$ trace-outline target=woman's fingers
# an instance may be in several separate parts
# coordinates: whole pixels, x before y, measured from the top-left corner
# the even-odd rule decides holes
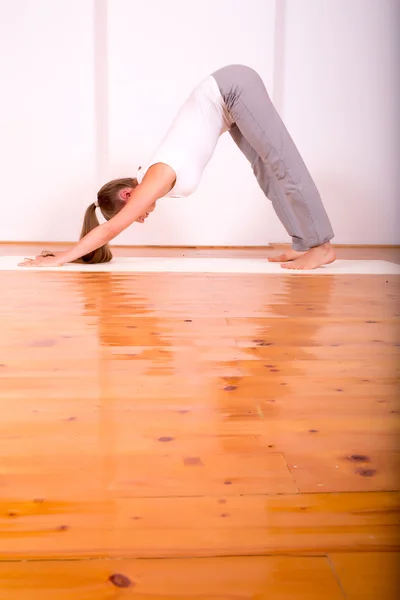
[[[38,260],[40,260],[42,257],[39,256],[38,258],[27,258],[29,257],[24,258],[23,262],[19,263],[18,267],[19,266],[33,266],[37,264]]]
[[[40,254],[36,256],[36,258],[45,257],[49,257],[47,256],[54,257],[55,255],[52,251],[44,250],[43,250]]]
[[[56,266],[58,267],[64,264],[60,259],[54,256],[41,256],[35,259],[27,258],[17,266],[24,267],[52,267]]]

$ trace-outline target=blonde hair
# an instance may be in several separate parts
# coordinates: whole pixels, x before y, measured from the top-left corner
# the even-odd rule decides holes
[[[117,214],[125,205],[124,201],[119,198],[119,191],[127,187],[134,188],[139,184],[136,178],[124,178],[110,181],[101,188],[97,195],[97,203],[92,203],[87,209],[85,213],[80,239],[86,236],[90,231],[99,226],[99,222],[96,213],[97,206],[99,208],[103,216],[107,221]],[[112,253],[108,244],[107,244],[80,258],[81,261],[89,264],[109,262],[112,258]]]

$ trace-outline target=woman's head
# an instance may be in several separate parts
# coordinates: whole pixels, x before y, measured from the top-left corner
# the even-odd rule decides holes
[[[117,214],[124,206],[130,197],[132,190],[137,187],[138,183],[136,178],[124,178],[110,181],[101,188],[97,195],[97,203],[92,203],[87,209],[84,218],[80,239],[87,235],[90,231],[99,225],[99,222],[96,214],[96,210],[100,210],[103,216],[107,221]],[[86,263],[96,263],[109,262],[112,258],[112,252],[107,244],[82,257],[82,261]]]

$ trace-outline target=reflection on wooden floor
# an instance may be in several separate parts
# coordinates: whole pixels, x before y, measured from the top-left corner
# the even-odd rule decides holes
[[[0,600],[137,598],[142,600],[321,599],[393,600],[396,595],[396,563],[399,541],[399,276],[304,276],[142,274],[1,272],[0,278]]]

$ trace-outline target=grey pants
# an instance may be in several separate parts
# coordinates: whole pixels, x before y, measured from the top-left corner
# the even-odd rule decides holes
[[[275,212],[288,233],[292,238],[292,246],[295,250],[303,251],[333,239],[334,234],[317,188],[301,156],[271,101],[260,76],[251,68],[239,65],[231,65],[216,71],[213,75],[218,85],[225,103],[234,123],[230,131],[232,138],[251,164],[254,173],[263,192],[272,202]]]

